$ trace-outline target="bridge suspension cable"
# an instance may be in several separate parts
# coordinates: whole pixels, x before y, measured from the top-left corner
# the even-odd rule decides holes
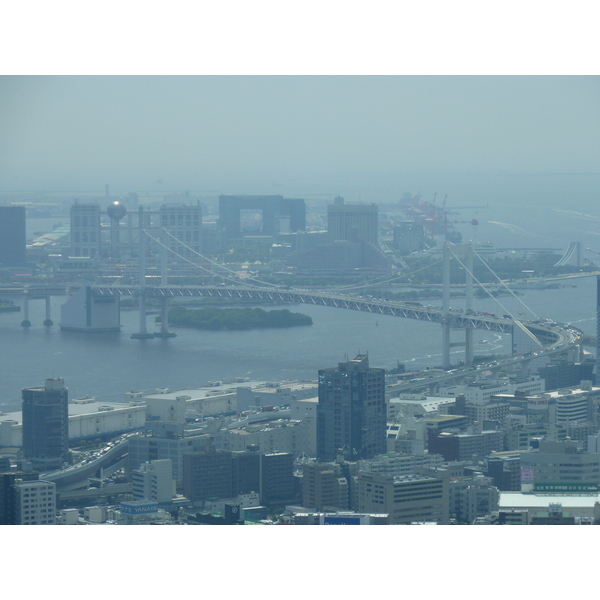
[[[502,303],[495,297],[491,293],[477,278],[467,267],[460,259],[452,250],[452,246],[449,244],[449,248],[452,255],[468,273],[472,276],[475,281],[502,309],[505,313],[510,315],[514,320],[514,317],[508,309],[502,305]],[[537,318],[539,318],[534,312],[525,305],[524,306]]]
[[[216,276],[232,283],[239,283],[239,279],[238,275],[235,271],[224,266],[202,255],[171,234],[171,233],[166,230],[165,231],[169,236],[185,248],[203,260],[228,272],[235,276],[235,280],[208,269],[183,256],[164,244],[159,240],[150,235],[145,229],[144,232],[151,239],[160,246],[166,249],[176,256],[205,272],[213,276]],[[266,287],[280,288],[280,285],[264,282],[256,278],[248,276],[243,279],[257,282]]]
[[[136,245],[138,244],[139,238],[139,234],[130,241],[128,245],[124,247],[124,251],[126,252],[132,249]],[[119,262],[123,262],[123,259],[116,257],[110,257],[107,267],[116,266]],[[113,275],[113,284],[117,283],[119,279],[123,279],[123,275]],[[92,281],[92,285],[96,284],[101,283],[102,278],[107,276],[99,275],[93,283]]]
[[[152,236],[145,230],[146,235],[156,243],[165,248],[173,254],[185,261],[205,272],[233,283],[239,283],[238,275],[235,271],[220,264],[199,253],[171,234],[169,231],[165,230],[166,234],[190,252],[203,260],[224,270],[230,273],[236,278],[233,282],[230,278],[205,268],[189,259],[181,255]],[[365,288],[393,282],[403,277],[407,277],[441,262],[441,259],[416,270],[408,273],[403,272],[387,279],[333,288],[336,291]],[[263,281],[257,278],[248,276],[243,279],[252,281],[257,283],[264,287],[270,287],[276,289],[281,288],[281,285]],[[436,250],[432,255],[422,258],[419,262],[440,253],[440,250]]]
[[[533,315],[537,320],[540,317],[520,299],[500,278],[486,262],[477,252],[473,251],[473,252],[486,267],[496,278],[505,289],[515,298],[521,303],[523,307]],[[510,312],[507,314],[511,314]]]
[[[430,263],[419,269],[413,271],[405,272],[404,270],[392,276],[384,275],[366,282],[357,284],[353,284],[346,286],[339,286],[332,289],[336,291],[343,291],[353,289],[362,289],[395,282],[405,277],[409,277],[419,272],[442,262],[441,258],[440,260]],[[428,259],[437,254],[440,254],[441,250],[437,250],[430,255],[429,255],[418,260],[411,268],[418,264],[424,260]],[[386,279],[380,280],[382,276]]]

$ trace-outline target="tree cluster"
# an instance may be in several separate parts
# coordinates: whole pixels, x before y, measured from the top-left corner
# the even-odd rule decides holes
[[[222,309],[218,308],[188,309],[181,307],[175,307],[169,310],[169,323],[176,326],[213,330],[245,330],[263,328],[277,328],[312,325],[312,317],[299,313],[293,313],[286,309],[265,311],[259,308],[238,308]]]

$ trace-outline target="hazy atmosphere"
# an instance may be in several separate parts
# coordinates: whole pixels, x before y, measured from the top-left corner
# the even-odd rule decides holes
[[[537,573],[556,561],[557,549],[586,544],[593,528],[511,529],[509,547],[480,528],[442,528],[417,525],[600,525],[600,77],[597,65],[597,8],[587,1],[563,5],[534,2],[318,2],[188,3],[103,2],[102,6],[60,1],[6,5],[0,51],[0,245],[0,556],[19,580],[33,570],[44,585],[68,566],[67,581],[90,582],[90,552],[47,555],[74,531],[38,528],[35,536],[2,525],[94,525],[84,542],[102,558],[115,555],[115,532],[136,550],[105,573],[117,578],[120,597],[173,595],[174,584],[193,592],[243,580],[245,596],[269,598],[292,586],[292,596],[314,592],[316,577],[290,577],[300,564],[321,567],[338,592],[375,598],[390,593],[390,574],[408,566],[410,585],[428,583],[433,573],[452,590],[459,582],[455,553],[470,565],[469,577],[495,598],[491,564],[504,564],[515,543],[535,548],[515,562]],[[559,576],[520,579],[521,594],[577,595],[595,568],[593,553],[562,552]],[[194,529],[156,530],[145,525],[283,525],[402,525],[402,550],[387,551],[391,530],[210,527],[199,532],[203,544],[192,552],[161,552],[156,540],[188,549]],[[374,548],[354,561],[363,569],[348,575],[348,549],[363,548]],[[106,585],[86,587],[86,597],[106,596]],[[243,534],[253,550],[234,555]],[[273,556],[273,531],[285,553]]]
[[[138,190],[191,190],[224,193],[280,193],[300,196],[342,194],[350,201],[396,202],[403,191],[449,193],[449,202],[482,192],[469,189],[479,178],[493,182],[497,176],[598,175],[600,152],[600,79],[596,77],[560,76],[445,77],[439,76],[7,76],[0,78],[0,191],[101,191],[108,182],[115,194]]]

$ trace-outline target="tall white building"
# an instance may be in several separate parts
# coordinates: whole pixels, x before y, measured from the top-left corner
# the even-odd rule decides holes
[[[317,415],[318,397],[311,398],[295,399],[290,401],[290,411],[291,419],[301,421],[305,423],[308,443],[305,448],[304,452],[311,457],[316,457],[317,447]]]
[[[71,243],[70,256],[95,258],[100,255],[101,241],[100,205],[93,203],[79,203],[75,201],[70,210],[70,231]]]
[[[131,473],[132,488],[134,500],[146,500],[161,503],[166,503],[171,502],[175,492],[175,485],[173,477],[173,468],[171,459],[164,459],[160,460],[154,460],[142,464],[140,468]]]
[[[55,483],[40,480],[30,481],[23,481],[19,480],[14,484],[15,514],[15,524],[30,525],[52,525],[56,524],[56,487]]]
[[[590,399],[590,395],[591,390],[575,389],[565,389],[548,392],[546,395],[552,400],[553,398],[556,403],[556,423],[573,422],[580,422],[592,419],[592,404]]]
[[[198,259],[197,254],[202,254],[202,206],[183,206],[162,205],[160,209],[160,225],[167,233],[165,237],[165,244],[168,248],[173,250],[168,257],[170,262],[182,261],[180,256],[190,260]]]

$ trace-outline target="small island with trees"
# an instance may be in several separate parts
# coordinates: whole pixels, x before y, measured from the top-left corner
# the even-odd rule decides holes
[[[21,310],[20,306],[16,305],[10,300],[0,298],[0,312],[17,312]]]
[[[186,327],[211,330],[244,330],[264,328],[279,328],[312,325],[313,321],[310,316],[299,313],[293,313],[286,309],[266,311],[260,308],[231,308],[225,309],[215,308],[189,309],[180,306],[169,309],[169,323],[174,326]],[[157,317],[158,322],[161,317]]]

